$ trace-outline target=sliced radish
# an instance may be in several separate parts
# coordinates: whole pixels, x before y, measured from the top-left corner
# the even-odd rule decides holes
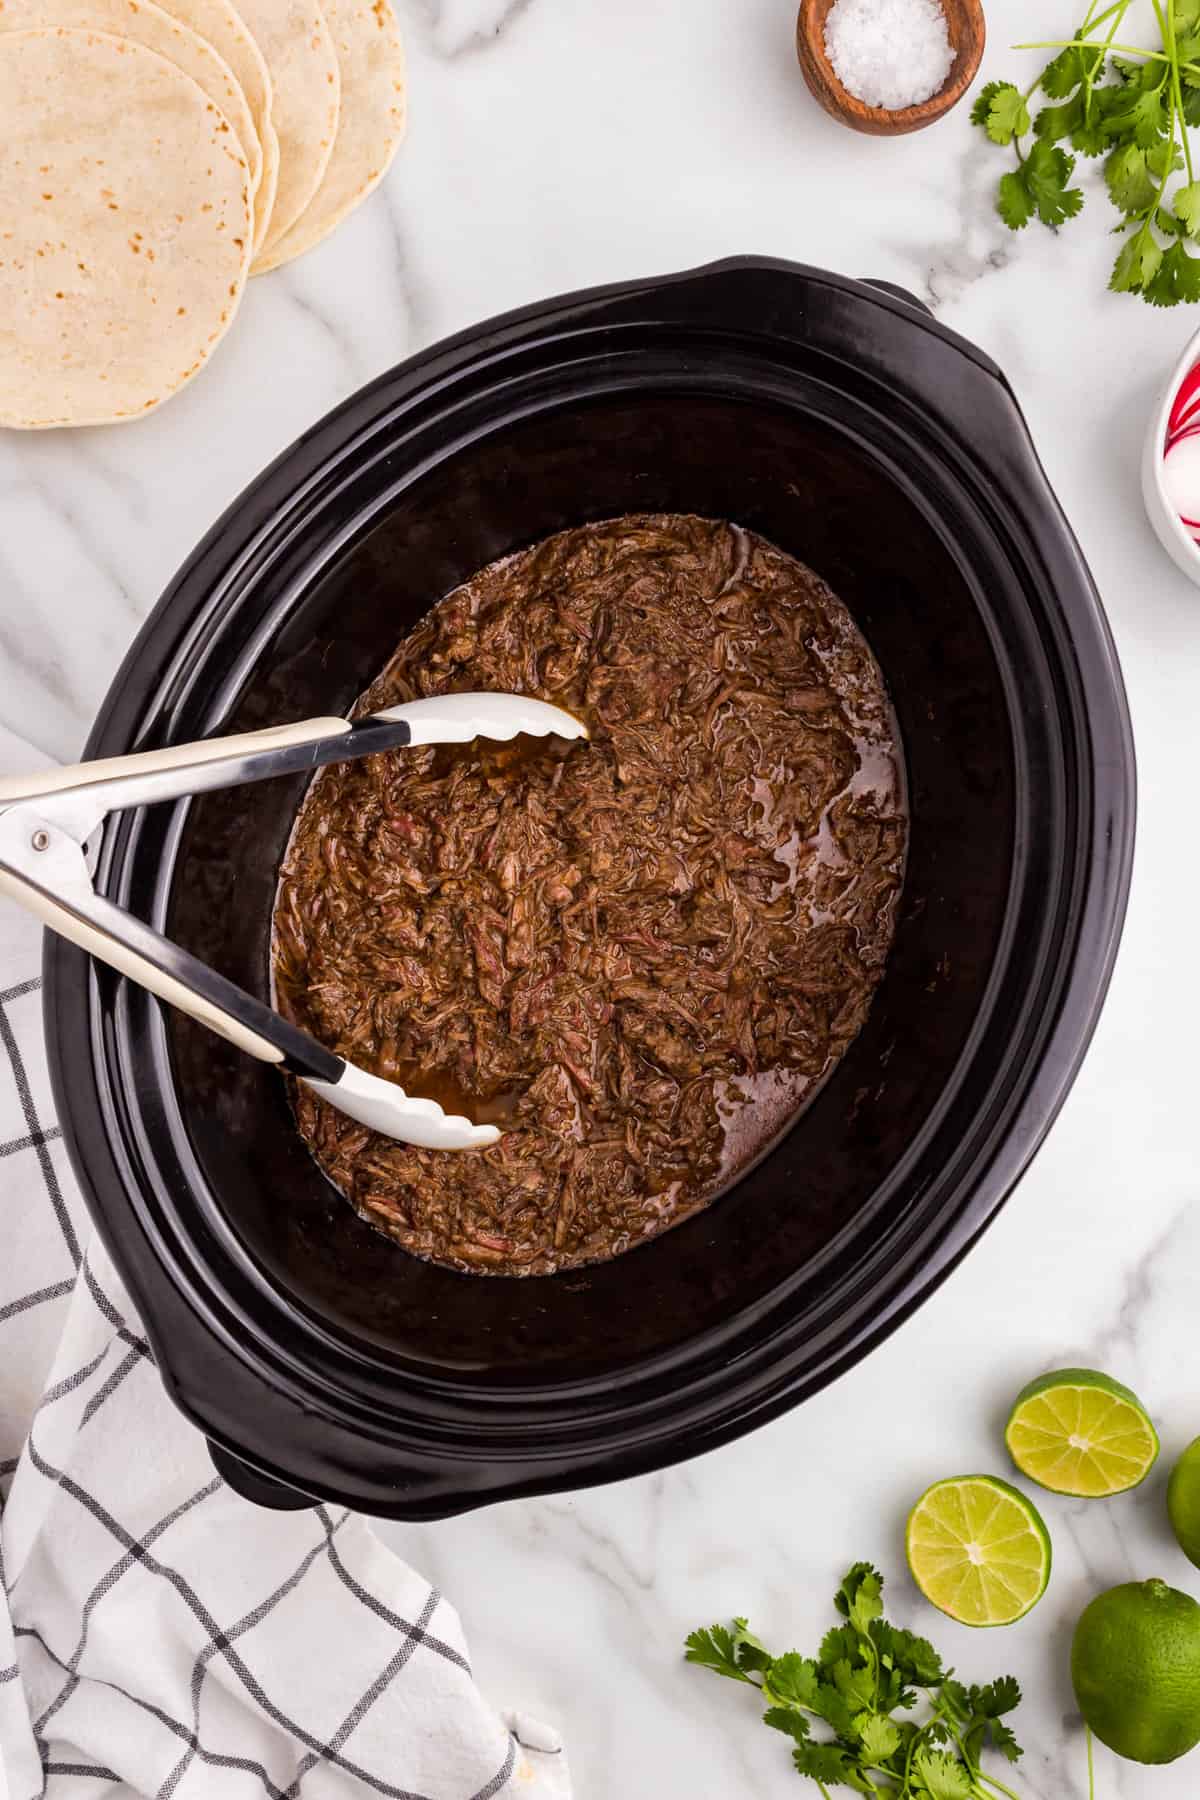
[[[1200,361],[1185,375],[1176,392],[1171,408],[1168,421],[1168,437],[1175,435],[1186,421],[1200,408]]]
[[[1179,426],[1167,432],[1164,448],[1164,453],[1176,442],[1182,438],[1200,432],[1200,405],[1197,405],[1184,415]]]
[[[1164,446],[1164,455],[1177,443],[1183,439],[1200,433],[1200,408],[1197,408],[1185,421],[1182,427],[1173,432],[1167,434]]]
[[[1163,459],[1163,482],[1168,502],[1189,529],[1200,529],[1200,431],[1182,436],[1174,442]]]
[[[1173,417],[1166,434],[1168,442],[1190,429],[1195,429],[1200,423],[1200,397]]]

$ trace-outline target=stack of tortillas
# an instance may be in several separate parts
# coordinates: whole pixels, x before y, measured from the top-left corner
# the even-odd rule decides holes
[[[116,421],[141,416],[175,393],[201,368],[232,321],[249,275],[277,267],[316,245],[378,184],[400,142],[406,118],[403,49],[389,0],[232,0],[0,0],[0,426],[32,428]]]

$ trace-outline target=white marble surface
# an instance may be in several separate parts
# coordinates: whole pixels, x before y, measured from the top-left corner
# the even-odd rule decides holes
[[[908,1502],[933,1476],[1004,1466],[997,1430],[1009,1396],[1029,1375],[1068,1360],[1106,1366],[1138,1388],[1162,1422],[1166,1460],[1200,1429],[1195,1317],[1200,1253],[1193,955],[1200,841],[1194,828],[1200,597],[1168,563],[1143,520],[1136,485],[1139,436],[1156,384],[1197,320],[1104,293],[1111,244],[1099,201],[1059,244],[1035,227],[1014,239],[988,214],[996,161],[959,113],[927,134],[892,142],[853,138],[813,108],[794,65],[788,0],[400,0],[411,58],[412,134],[383,190],[333,241],[292,269],[254,284],[236,329],[201,379],[154,417],[112,430],[0,437],[0,720],[56,757],[74,754],[134,629],[192,543],[261,466],[331,405],[403,355],[488,314],[557,291],[749,251],[790,256],[905,283],[1007,369],[1103,591],[1124,661],[1139,744],[1142,812],[1133,900],[1112,995],[1085,1070],[1045,1150],[983,1244],[914,1320],[833,1389],[778,1424],[690,1466],[615,1487],[387,1534],[459,1602],[490,1689],[566,1726],[582,1800],[801,1794],[782,1742],[758,1727],[739,1693],[680,1663],[679,1640],[693,1624],[744,1609],[770,1639],[813,1640],[843,1565],[865,1554],[891,1572],[900,1616],[929,1626],[969,1676],[1013,1668],[1025,1684],[1023,1793],[1061,1800],[1086,1793],[1084,1754],[1064,1668],[1071,1620],[1094,1587],[1153,1573],[1200,1591],[1165,1527],[1161,1476],[1135,1497],[1093,1507],[1049,1503],[1058,1561],[1048,1598],[1012,1632],[976,1635],[934,1620],[902,1577],[901,1523]],[[992,0],[987,74],[1021,67],[1006,43],[1075,20],[1069,0]],[[1148,1771],[1101,1757],[1099,1791],[1108,1800],[1182,1800],[1198,1791],[1200,1753],[1171,1771]]]

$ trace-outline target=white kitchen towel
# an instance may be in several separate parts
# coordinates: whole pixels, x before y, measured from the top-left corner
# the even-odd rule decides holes
[[[570,1800],[566,1759],[554,1733],[519,1716],[501,1719],[476,1688],[458,1616],[438,1592],[382,1545],[362,1518],[332,1505],[281,1515],[251,1507],[215,1476],[202,1438],[167,1401],[138,1319],[85,1215],[53,1114],[41,1028],[39,928],[0,898],[0,1198],[5,1218],[0,1265],[0,1576],[0,1745],[8,1799],[343,1800],[365,1795],[404,1800]],[[0,772],[22,772],[44,760],[0,731]]]

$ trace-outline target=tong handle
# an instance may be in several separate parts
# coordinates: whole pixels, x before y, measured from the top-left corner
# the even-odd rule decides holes
[[[25,803],[39,804],[82,843],[109,813],[293,773],[311,771],[328,763],[408,745],[412,735],[406,720],[375,717],[354,722],[331,716],[258,732],[213,738],[122,757],[53,769],[0,782],[0,806]]]
[[[504,741],[520,734],[587,737],[585,724],[552,704],[513,694],[458,693],[426,697],[353,721],[331,716],[238,736],[222,737],[0,781],[0,893],[20,902],[53,930],[251,1055],[292,1072],[351,1118],[406,1142],[437,1149],[482,1148],[498,1140],[497,1127],[476,1124],[348,1062],[157,931],[94,891],[83,846],[110,812],[292,773],[410,745],[470,742],[480,736]]]
[[[67,832],[28,805],[13,805],[0,813],[0,895],[15,899],[51,929],[218,1034],[246,1054],[296,1075],[331,1104],[370,1128],[423,1147],[450,1150],[487,1147],[501,1135],[494,1126],[474,1125],[466,1116],[446,1114],[436,1102],[407,1095],[402,1088],[346,1061],[256,998],[140,920],[93,891],[81,847]]]
[[[49,928],[197,1020],[260,1061],[283,1065],[291,1072],[337,1083],[345,1069],[345,1061],[208,965],[93,890],[81,847],[67,831],[40,814],[35,804],[17,804],[0,815],[0,892],[19,902]]]
[[[0,779],[0,806],[78,788],[196,769],[206,764],[306,745],[318,739],[344,734],[350,727],[345,719],[328,717],[242,734],[214,738],[161,749],[44,770],[34,774]]]
[[[503,741],[520,734],[586,737],[586,726],[562,709],[529,697],[506,694],[456,693],[411,701],[352,721],[333,715],[245,734],[220,737],[0,780],[0,808],[24,802],[40,802],[82,843],[109,812],[309,770],[331,763],[408,746],[468,742],[480,736]]]

